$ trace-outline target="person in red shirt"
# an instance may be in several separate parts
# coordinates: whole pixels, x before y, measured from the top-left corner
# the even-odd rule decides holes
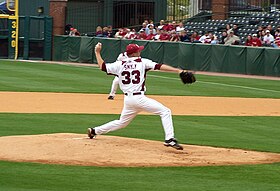
[[[169,41],[173,41],[176,42],[180,40],[179,36],[174,29],[172,32],[171,30],[171,33]]]
[[[169,41],[170,37],[170,36],[166,30],[164,29],[163,29],[159,37],[159,40],[162,41]]]
[[[280,49],[280,31],[276,31],[275,34],[275,43]]]
[[[262,46],[262,42],[261,41],[257,36],[257,34],[254,34],[252,35],[251,46],[260,47]]]
[[[147,36],[145,32],[146,31],[141,29],[138,36],[137,35],[137,39],[144,40],[146,40]]]
[[[150,28],[149,33],[146,38],[146,40],[154,40],[155,35],[153,30],[151,29]]]
[[[248,35],[246,41],[245,42],[245,46],[253,46],[252,41],[252,35]]]

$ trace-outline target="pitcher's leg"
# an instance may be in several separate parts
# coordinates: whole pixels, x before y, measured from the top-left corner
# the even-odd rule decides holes
[[[116,76],[113,81],[112,83],[111,90],[109,95],[115,97],[116,92],[118,87],[119,82],[119,78]]]
[[[174,138],[174,130],[172,118],[171,110],[162,104],[157,101],[152,99],[145,96],[143,96],[141,101],[141,105],[142,109],[148,112],[160,115],[165,134],[165,140],[170,140],[168,139]]]
[[[134,110],[129,110],[124,108],[121,115],[119,120],[115,120],[102,125],[94,128],[97,135],[101,134],[105,134],[112,131],[118,130],[118,129],[126,127],[133,119],[137,114],[138,113]]]

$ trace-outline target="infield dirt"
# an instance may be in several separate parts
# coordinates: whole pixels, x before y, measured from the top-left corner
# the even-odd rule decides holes
[[[262,152],[248,151],[237,149],[218,148],[202,146],[184,145],[184,151],[178,151],[171,148],[164,147],[162,142],[102,135],[92,140],[87,138],[85,134],[48,134],[46,135],[14,136],[0,137],[0,160],[18,161],[78,165],[109,166],[192,166],[225,165],[254,164],[280,162],[280,154]],[[118,94],[114,101],[107,100],[107,95],[103,94],[93,95],[95,94],[47,93],[15,92],[0,92],[0,112],[19,113],[83,113],[120,114],[123,103],[123,96]],[[157,100],[169,107],[174,115],[247,116],[280,116],[280,99],[238,98],[209,97],[171,96],[147,96]]]

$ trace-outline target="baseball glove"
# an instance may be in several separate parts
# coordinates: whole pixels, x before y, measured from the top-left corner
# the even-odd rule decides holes
[[[191,84],[195,82],[196,80],[196,79],[193,73],[192,72],[182,71],[179,75],[181,79],[184,84]]]

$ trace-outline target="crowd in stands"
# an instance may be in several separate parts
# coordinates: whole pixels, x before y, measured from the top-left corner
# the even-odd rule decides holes
[[[178,42],[176,41],[195,43],[214,44],[237,45],[253,46],[258,47],[262,46],[278,48],[280,47],[280,25],[275,30],[271,25],[263,26],[259,26],[255,33],[247,35],[245,42],[241,42],[238,25],[234,24],[227,24],[225,28],[222,32],[220,36],[216,36],[214,32],[207,32],[207,31],[202,34],[196,31],[191,31],[187,30],[182,21],[178,23],[174,21],[168,22],[161,20],[157,26],[151,21],[145,20],[140,28],[120,28],[116,31],[114,31],[112,26],[107,26],[103,27],[99,26],[96,29],[94,36],[99,37],[111,38],[130,39],[144,40],[161,41],[169,41]],[[72,26],[70,29],[69,35],[80,35]]]

